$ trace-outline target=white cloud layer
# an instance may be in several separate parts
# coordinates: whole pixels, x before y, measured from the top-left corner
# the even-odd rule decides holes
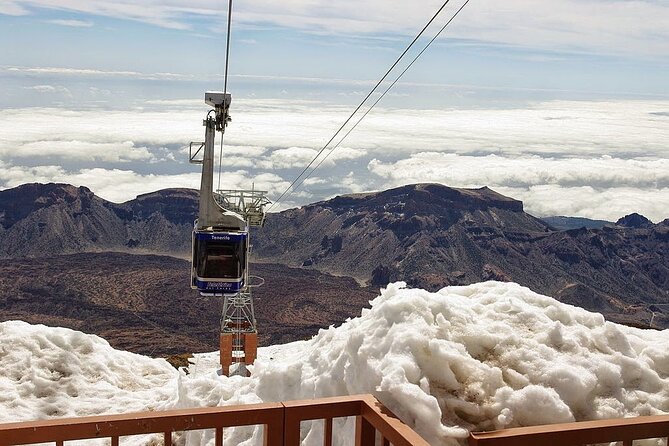
[[[142,194],[168,188],[200,188],[200,172],[177,174],[141,174],[128,170],[96,168],[73,171],[68,171],[58,166],[44,166],[32,167],[3,165],[0,161],[0,184],[4,184],[8,188],[15,187],[21,184],[36,182],[43,183],[56,182],[88,187],[97,195],[107,200],[118,203],[124,202]],[[277,175],[267,173],[251,176],[245,171],[225,172],[225,188],[236,189],[249,189],[252,181],[256,189],[269,191],[272,195],[277,195],[290,184]]]
[[[614,102],[570,102],[552,101],[521,109],[495,109],[395,111],[391,113],[377,112],[370,116],[354,139],[369,148],[382,147],[386,150],[406,152],[408,146],[412,152],[439,149],[463,154],[477,152],[501,153],[511,155],[532,153],[563,156],[576,154],[590,156],[621,154],[628,156],[667,156],[666,138],[668,133],[666,118],[650,114],[655,111],[669,108],[669,102],[618,101]],[[364,135],[373,135],[378,138],[364,140]]]
[[[606,155],[626,157],[667,157],[668,117],[658,114],[669,110],[669,101],[568,102],[564,101],[551,101],[524,108],[508,109],[459,109],[445,110],[375,109],[343,144],[353,149],[361,149],[376,156],[391,157],[426,151],[438,151],[468,154],[494,153],[508,155],[539,154],[543,156],[578,156],[598,157]],[[320,148],[348,116],[349,108],[304,102],[290,104],[283,101],[240,101],[235,106],[232,126],[225,140],[233,144],[251,144],[257,146],[289,148],[290,146]]]
[[[529,187],[539,184],[552,184],[564,187],[576,187],[586,184],[594,188],[629,187],[646,188],[669,187],[669,159],[623,159],[606,156],[594,158],[578,158],[557,159],[539,156],[506,158],[498,155],[476,156],[462,156],[455,154],[433,153],[420,153],[396,162],[383,163],[375,159],[370,162],[368,167],[371,172],[398,183],[413,182],[419,177],[426,180],[477,187],[488,185],[508,187]]]
[[[33,91],[43,95],[48,94],[46,95],[52,94],[69,99],[73,98],[71,91],[66,87],[58,85],[34,85],[27,87],[23,87],[24,89]]]
[[[91,28],[94,24],[93,22],[80,20],[66,20],[58,19],[56,20],[50,20],[46,22],[58,25],[63,26],[79,28]]]
[[[306,183],[279,208],[304,203],[342,193],[378,190],[402,184],[433,181],[456,187],[488,187],[525,201],[527,211],[539,215],[574,215],[614,220],[630,212],[640,212],[656,222],[669,216],[669,101],[567,102],[555,101],[518,109],[402,110],[375,110]],[[187,142],[203,138],[202,118],[207,110],[198,101],[176,101],[148,102],[144,108],[129,110],[77,110],[31,108],[0,110],[0,187],[11,187],[29,181],[61,181],[90,187],[94,192],[113,201],[126,201],[138,194],[166,187],[198,187],[198,169],[187,165]],[[247,100],[233,102],[232,121],[225,138],[223,187],[248,188],[252,183],[277,197],[329,139],[350,112],[347,108],[302,101]]]
[[[0,67],[0,73],[4,73],[25,76],[41,77],[46,76],[60,76],[94,78],[122,78],[138,80],[157,80],[161,81],[170,80],[174,81],[185,80],[191,81],[197,78],[192,75],[162,72],[156,73],[146,73],[134,71],[104,70],[84,68],[54,67],[36,67],[14,66],[7,66],[5,67]]]
[[[458,187],[477,187],[488,186],[501,193],[524,201],[526,210],[538,216],[565,215],[615,220],[629,213],[638,212],[656,221],[669,218],[669,159],[634,159],[628,160],[610,157],[561,159],[543,158],[538,156],[514,158],[508,158],[492,155],[478,157],[439,153],[420,153],[390,164],[372,160],[368,167],[370,172],[384,179],[383,188],[418,182],[436,182]]]
[[[113,169],[94,168],[70,172],[58,166],[40,166],[36,167],[14,166],[4,166],[0,163],[0,181],[8,187],[15,187],[21,184],[36,182],[42,183],[55,182],[71,184],[75,186],[86,186],[95,192],[99,196],[110,201],[119,203],[133,198],[138,195],[166,188],[181,187],[199,188],[200,177],[199,173],[194,173],[175,175],[142,175],[132,171]]]
[[[290,147],[285,149],[277,149],[273,151],[268,159],[253,163],[255,166],[267,169],[285,169],[298,167],[303,168],[310,164],[310,163],[320,151],[313,148],[299,147]],[[340,147],[333,151],[326,149],[321,155],[319,161],[323,158],[322,166],[326,167],[333,166],[339,161],[357,159],[366,155],[366,151],[359,149],[355,149],[344,147]],[[311,165],[315,167],[318,162]]]
[[[599,189],[588,186],[574,187],[564,187],[550,184],[533,186],[526,188],[515,188],[501,187],[495,188],[501,193],[522,200],[527,210],[534,215],[541,216],[551,216],[555,215],[578,216],[615,221],[621,217],[634,212],[640,213],[656,223],[665,219],[669,218],[669,187],[642,189],[630,187],[614,187],[606,189]]]
[[[669,53],[669,4],[663,1],[643,0],[629,1],[607,0],[556,0],[549,2],[538,2],[531,0],[509,0],[505,2],[471,2],[449,30],[449,36],[526,47],[609,53],[620,53],[666,57]],[[357,1],[295,0],[280,2],[269,0],[252,1],[235,4],[235,20],[242,25],[268,24],[317,32],[334,33],[415,33],[441,4],[442,0],[429,0],[419,3],[396,0],[375,0]],[[190,19],[194,16],[222,23],[226,8],[225,3],[214,3],[203,0],[145,0],[140,3],[128,0],[9,0],[0,5],[0,14],[25,15],[35,8],[45,8],[140,21],[164,27],[179,29],[195,28]],[[449,6],[439,24],[443,23],[464,1],[459,1]]]
[[[155,145],[176,144],[180,143],[185,144],[202,132],[198,124],[201,124],[201,113],[194,113],[184,116],[178,113],[159,112],[86,110],[82,111],[59,109],[39,109],[10,109],[0,110],[0,155],[1,159],[53,157],[69,160],[111,162],[119,162],[143,160],[149,161],[155,158],[146,147],[133,141],[142,141]]]
[[[134,143],[130,141],[107,143],[97,143],[88,141],[66,140],[59,140],[55,141],[36,141],[22,144],[18,153],[21,157],[32,158],[45,156],[61,158],[72,158],[85,161],[112,162],[143,161],[153,161],[155,158],[146,147],[135,147]]]

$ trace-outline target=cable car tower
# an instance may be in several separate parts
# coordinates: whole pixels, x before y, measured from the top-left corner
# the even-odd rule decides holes
[[[194,223],[192,242],[191,288],[198,289],[202,296],[223,296],[220,336],[220,353],[221,373],[227,375],[231,372],[230,368],[233,363],[239,364],[235,373],[246,376],[248,372],[246,366],[253,363],[257,355],[257,329],[252,296],[248,263],[250,251],[249,227],[264,225],[265,205],[270,204],[265,191],[247,190],[219,190],[214,195],[213,186],[214,160],[214,143],[216,132],[220,132],[222,138],[229,120],[230,94],[222,92],[205,92],[205,103],[215,108],[207,113],[204,123],[205,129],[205,142],[190,143],[190,163],[202,165],[198,219]]]

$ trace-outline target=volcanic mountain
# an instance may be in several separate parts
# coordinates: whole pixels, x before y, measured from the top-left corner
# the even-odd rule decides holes
[[[505,197],[487,188],[477,190],[457,189],[432,184],[407,186],[378,193],[348,195],[283,212],[268,219],[266,227],[254,239],[257,259],[277,261],[295,266],[312,267],[335,274],[351,275],[359,280],[381,285],[389,281],[404,280],[411,284],[436,288],[450,284],[461,284],[493,278],[511,280],[499,273],[477,247],[477,242],[483,242],[487,245],[518,243],[547,236],[552,230],[546,223],[524,212],[522,202]]]
[[[457,189],[435,184],[417,184],[375,193],[347,195],[270,215],[264,228],[252,234],[255,261],[291,266],[294,276],[307,269],[335,275],[353,277],[363,285],[382,286],[391,281],[402,280],[413,286],[434,290],[447,285],[464,285],[485,280],[513,281],[566,302],[601,312],[613,320],[647,326],[652,318],[654,327],[668,326],[669,302],[669,219],[656,225],[636,213],[600,228],[584,228],[561,231],[524,212],[522,202],[501,195],[489,189]],[[169,189],[143,195],[125,203],[116,204],[97,197],[88,188],[57,184],[29,184],[0,192],[0,258],[50,257],[70,253],[118,251],[135,254],[166,254],[183,258],[189,256],[192,224],[197,212],[198,193],[187,189]]]
[[[316,269],[333,274],[349,275],[374,285],[382,285],[391,281],[404,280],[410,285],[434,290],[447,285],[464,285],[486,280],[512,281],[564,301],[613,316],[615,320],[644,324],[656,313],[661,314],[669,308],[669,270],[669,219],[657,225],[640,216],[626,216],[615,225],[594,229],[555,230],[546,223],[524,212],[522,202],[505,197],[489,189],[457,189],[435,184],[418,184],[376,193],[347,195],[273,215],[254,240],[256,259]],[[660,304],[649,311],[650,304]]]
[[[87,187],[53,184],[28,184],[0,192],[0,257],[41,257],[91,251],[125,251],[174,254],[184,256],[190,252],[190,236],[198,205],[198,192],[190,189],[168,189],[139,196],[135,199],[122,204],[116,204],[97,197]]]

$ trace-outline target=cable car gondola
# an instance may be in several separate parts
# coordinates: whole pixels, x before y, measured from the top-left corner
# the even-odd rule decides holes
[[[235,294],[244,288],[245,284],[246,257],[248,238],[248,231],[236,231],[198,230],[197,225],[193,232],[192,247],[192,287],[198,289],[201,293],[210,294]]]
[[[200,192],[199,214],[194,226],[192,241],[191,287],[199,290],[201,294],[212,295],[224,295],[237,294],[245,288],[245,284],[247,261],[248,227],[246,220],[239,214],[223,208],[216,202],[213,192],[214,148],[215,131],[223,131],[228,120],[228,111],[231,100],[230,94],[222,92],[205,92],[205,102],[214,108],[214,115],[210,112],[204,122],[206,128],[205,140],[195,154],[192,153],[193,144],[191,144],[190,162],[203,164]],[[196,159],[196,155],[204,148],[202,161]]]

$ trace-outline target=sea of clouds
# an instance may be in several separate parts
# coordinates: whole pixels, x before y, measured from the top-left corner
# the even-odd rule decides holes
[[[336,150],[323,152],[329,156],[302,187],[282,203],[281,209],[345,193],[379,190],[410,183],[436,182],[455,187],[488,187],[526,202],[526,210],[539,216],[566,215],[615,220],[632,212],[640,212],[656,222],[668,218],[669,195],[669,101],[546,101],[522,107],[421,110],[407,109],[377,109]],[[62,182],[87,186],[102,197],[120,203],[140,194],[168,187],[198,187],[199,169],[187,163],[187,143],[203,140],[202,118],[207,109],[198,101],[150,101],[137,108],[119,110],[46,108],[0,109],[0,188],[10,188],[26,182]],[[310,101],[247,100],[234,101],[233,121],[224,140],[222,185],[226,188],[261,188],[276,198],[309,163],[350,112],[347,107]]]

